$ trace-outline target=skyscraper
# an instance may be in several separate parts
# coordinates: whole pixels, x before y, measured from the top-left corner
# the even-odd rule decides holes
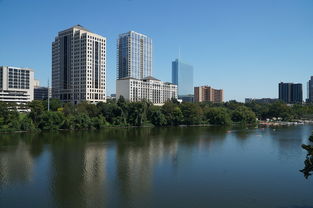
[[[193,67],[190,65],[183,63],[178,59],[176,59],[176,60],[172,62],[172,83],[178,85],[178,95],[182,96],[183,95],[190,95],[194,93],[193,90]]]
[[[279,82],[279,100],[281,100],[285,102],[286,103],[292,104],[295,103],[302,103],[303,101],[303,97],[302,84],[298,83],[294,84],[295,83],[285,83],[281,82],[280,84]]]
[[[142,79],[149,76],[152,76],[152,40],[148,36],[132,31],[119,35],[117,46],[118,53],[117,74],[117,79],[129,77],[138,79]]]
[[[308,93],[307,100],[309,102],[313,102],[313,76],[311,76],[311,77],[307,84],[307,95]]]
[[[101,101],[106,102],[106,38],[91,32],[79,25],[77,25],[66,30],[59,32],[52,45],[52,97],[57,98],[65,102],[70,102],[76,104],[82,101],[88,101],[95,103]]]

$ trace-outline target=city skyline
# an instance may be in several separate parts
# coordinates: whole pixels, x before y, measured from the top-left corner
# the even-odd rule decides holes
[[[0,52],[0,65],[34,68],[36,76],[44,85],[50,76],[51,68],[51,46],[55,33],[77,24],[81,24],[92,31],[108,38],[107,69],[107,94],[115,93],[116,63],[116,41],[119,34],[125,31],[133,30],[147,35],[154,40],[153,59],[153,66],[154,76],[165,81],[171,81],[171,61],[177,57],[180,47],[182,59],[194,66],[195,80],[194,86],[206,85],[219,86],[225,90],[225,100],[233,100],[244,101],[245,96],[257,98],[268,97],[277,98],[278,94],[276,89],[279,82],[301,82],[304,86],[312,74],[313,64],[313,26],[312,1],[262,1],[258,2],[240,1],[236,3],[228,1],[221,3],[214,1],[198,1],[192,5],[193,17],[174,16],[170,11],[177,5],[182,12],[186,12],[190,9],[188,2],[175,1],[166,3],[162,1],[149,4],[152,9],[142,5],[140,0],[108,2],[95,1],[93,2],[107,7],[108,12],[104,13],[93,12],[89,11],[93,4],[75,1],[75,6],[70,2],[64,3],[64,8],[59,8],[55,2],[47,2],[33,1],[35,5],[20,1],[18,7],[15,1],[1,0],[0,5],[3,11],[0,16],[4,21],[0,22],[1,28],[8,28],[2,31],[0,41],[2,48]],[[84,8],[88,11],[86,15],[77,15],[74,10],[79,10]],[[36,11],[26,16],[21,15],[27,8]],[[144,9],[145,20],[141,15],[135,13]],[[124,14],[128,9],[132,9],[133,15]],[[18,15],[8,18],[13,11]],[[57,8],[59,16],[52,14]],[[100,6],[94,9],[100,12]],[[303,94],[307,95],[305,87]],[[54,15],[56,19],[50,20]],[[106,19],[113,20],[109,23]],[[118,12],[113,12],[118,8]]]

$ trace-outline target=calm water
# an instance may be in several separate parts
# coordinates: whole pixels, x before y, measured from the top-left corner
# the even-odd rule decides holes
[[[301,149],[300,145],[307,142],[308,137],[313,129],[312,125],[294,127],[237,130],[213,127],[151,128],[109,129],[98,131],[66,132],[44,133],[39,135],[21,134],[12,134],[0,135],[0,207],[119,207],[223,207],[228,208],[232,207],[265,208],[269,207],[286,208],[313,208],[313,176],[305,179],[299,170],[303,168],[306,152]]]

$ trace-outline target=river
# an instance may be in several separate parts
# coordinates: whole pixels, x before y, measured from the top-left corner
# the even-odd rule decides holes
[[[180,127],[158,128],[113,128],[101,130],[49,132],[37,134],[22,133],[0,134],[0,208],[19,207],[131,207],[135,208],[146,207],[194,208],[199,207],[246,208],[309,208],[313,207],[313,176],[306,179],[299,170],[303,168],[306,152],[299,147],[303,143],[308,143],[308,138],[313,129],[312,125],[268,128],[251,128],[247,129],[215,127]]]

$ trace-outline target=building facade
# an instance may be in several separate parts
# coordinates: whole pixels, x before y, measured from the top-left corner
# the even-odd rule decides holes
[[[32,69],[26,68],[22,68],[6,66],[0,66],[0,101],[7,102],[13,102],[17,104],[25,104],[32,101],[33,100],[34,90],[34,72]]]
[[[121,95],[127,100],[131,102],[146,100],[150,101],[154,104],[162,104],[169,100],[173,98],[177,99],[177,85],[171,84],[173,83],[163,82],[150,76],[143,79],[137,79],[128,77],[126,78],[118,79],[116,85],[116,94],[117,100]]]
[[[274,103],[280,100],[276,98],[261,98],[257,99],[253,98],[245,98],[245,103],[251,103],[253,102],[261,104],[269,104]]]
[[[283,101],[286,103],[291,104],[298,103],[302,103],[303,101],[303,95],[302,84],[298,83],[294,84],[295,83],[285,83],[281,82],[280,84],[279,82],[279,100]]]
[[[178,59],[176,59],[176,60],[172,62],[172,83],[177,85],[178,87],[178,95],[180,96],[191,95],[194,93],[193,78],[193,67],[190,65],[186,64],[182,62]]]
[[[48,99],[48,95],[52,96],[51,95],[51,88],[45,87],[35,87],[34,90],[34,100],[46,100]]]
[[[313,101],[313,76],[311,76],[311,77],[307,84],[307,102],[308,102],[312,103]]]
[[[209,86],[200,86],[194,88],[194,101],[197,102],[207,102],[220,103],[224,101],[224,93],[222,89],[214,89]]]
[[[102,102],[106,102],[106,38],[97,34],[91,32],[79,25],[77,25],[66,30],[59,32],[52,45],[52,97],[57,98],[64,102],[69,102],[76,104],[83,101],[88,101],[92,103]]]
[[[142,79],[145,77],[152,76],[152,39],[145,35],[132,31],[122,34],[120,34],[117,43],[117,55],[118,53],[117,62],[117,79],[121,79],[126,77],[130,77],[138,79]]]

